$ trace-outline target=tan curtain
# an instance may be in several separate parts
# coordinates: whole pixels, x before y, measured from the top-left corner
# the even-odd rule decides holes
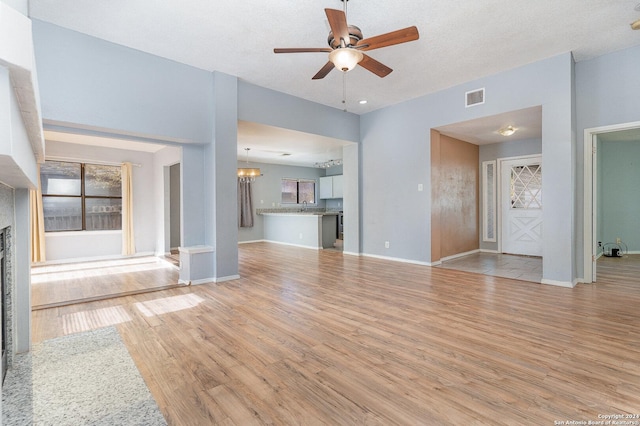
[[[250,181],[239,177],[238,182],[238,223],[239,227],[253,227],[254,218],[253,215],[252,186]]]
[[[41,187],[39,165],[38,166],[38,188],[30,190],[30,215],[31,249],[31,263],[43,262],[46,260],[45,251],[45,239],[44,220],[42,196]]]
[[[130,255],[135,254],[135,248],[133,222],[133,194],[132,171],[132,163],[123,163],[121,167],[122,177],[122,255]]]

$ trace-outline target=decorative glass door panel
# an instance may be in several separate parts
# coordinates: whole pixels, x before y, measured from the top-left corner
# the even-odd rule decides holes
[[[542,256],[542,174],[541,159],[539,156],[521,159],[507,160],[501,162],[502,208],[502,252],[514,254],[537,256]]]

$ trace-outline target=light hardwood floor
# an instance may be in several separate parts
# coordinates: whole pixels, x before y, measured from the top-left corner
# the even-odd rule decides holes
[[[161,258],[151,256],[112,260],[106,260],[64,264],[55,264],[43,266],[36,266],[31,269],[31,278],[32,286],[31,290],[32,306],[35,310],[87,301],[107,299],[121,295],[134,294],[148,291],[152,291],[177,285],[179,272],[173,259]]]
[[[346,255],[333,251],[313,251],[265,243],[240,245],[240,280],[170,290],[33,312],[33,332],[35,341],[112,323],[116,325],[167,421],[172,425],[329,424],[458,424],[554,425],[554,421],[598,421],[601,414],[640,414],[640,275],[636,272],[600,279],[599,283],[570,289],[477,274]]]

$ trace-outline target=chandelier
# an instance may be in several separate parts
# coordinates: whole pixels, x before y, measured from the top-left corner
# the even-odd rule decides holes
[[[342,161],[341,159],[333,160],[333,159],[325,162],[315,163],[315,167],[318,168],[328,168],[342,165]]]
[[[237,168],[237,175],[239,180],[246,182],[254,182],[256,177],[261,176],[260,168],[253,168],[249,167],[249,159],[248,159],[250,148],[245,148],[246,154],[246,161],[247,167],[241,168]]]

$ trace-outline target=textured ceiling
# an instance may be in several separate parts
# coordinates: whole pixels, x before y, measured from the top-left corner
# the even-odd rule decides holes
[[[371,51],[370,55],[395,70],[383,80],[360,67],[347,74],[347,108],[354,113],[363,113],[488,75],[570,51],[578,61],[631,46],[640,44],[640,31],[632,31],[629,24],[640,17],[640,12],[633,9],[640,0],[457,0],[406,0],[399,2],[380,0],[350,0],[348,4],[348,23],[360,26],[365,38],[413,25],[418,27],[420,40]],[[325,47],[329,28],[323,8],[343,9],[342,0],[328,0],[309,2],[274,0],[215,1],[207,0],[93,0],[30,0],[30,15],[35,18],[203,69],[231,74],[251,83],[342,109],[342,75],[334,69],[324,80],[312,81],[311,77],[327,62],[326,53],[274,54],[273,47]],[[357,104],[359,99],[368,99],[366,106]]]
[[[347,110],[360,114],[566,52],[572,52],[577,62],[609,52],[640,44],[640,31],[632,31],[629,24],[640,17],[640,11],[634,9],[640,0],[457,0],[407,0],[400,2],[377,0],[350,0],[348,4],[348,23],[360,27],[366,38],[413,25],[418,27],[420,40],[370,51],[369,55],[395,70],[383,80],[360,67],[346,74]],[[327,0],[310,2],[247,0],[239,2],[203,0],[165,0],[161,2],[149,0],[29,0],[31,17],[209,71],[219,71],[236,76],[248,82],[330,106],[342,109],[343,74],[334,69],[325,79],[313,81],[311,77],[328,61],[325,53],[273,54],[273,47],[325,47],[329,28],[323,8],[343,9],[342,0]],[[247,143],[239,139],[238,150],[241,154]],[[364,106],[357,102],[362,99],[369,101]],[[285,150],[274,146],[271,151]]]

